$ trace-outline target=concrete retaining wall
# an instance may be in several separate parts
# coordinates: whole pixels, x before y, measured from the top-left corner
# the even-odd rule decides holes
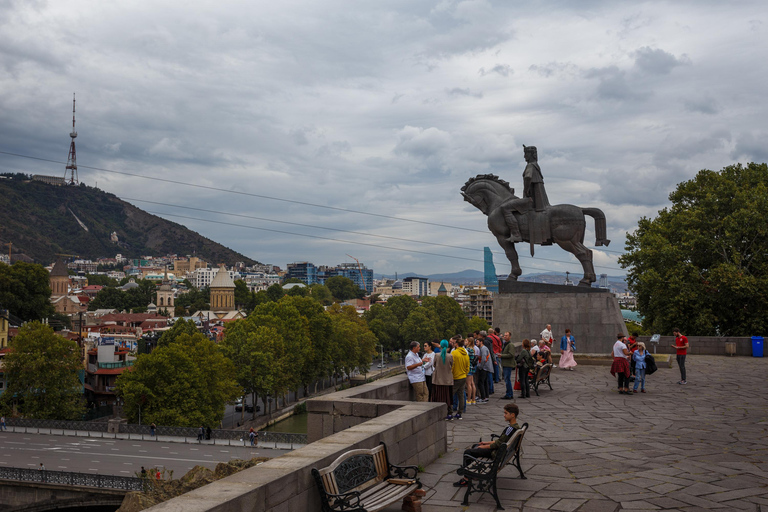
[[[372,383],[308,400],[310,436],[322,437],[304,447],[146,510],[157,511],[199,512],[206,511],[307,511],[320,509],[319,496],[310,469],[326,467],[346,451],[359,448],[373,448],[383,441],[387,446],[390,462],[397,465],[427,465],[447,450],[446,427],[443,418],[444,404],[400,401],[409,397],[410,391],[406,375],[399,375]],[[349,429],[338,431],[346,424],[350,424]]]

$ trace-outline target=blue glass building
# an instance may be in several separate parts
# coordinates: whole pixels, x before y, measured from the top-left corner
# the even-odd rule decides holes
[[[487,290],[497,294],[499,289],[498,280],[491,250],[489,247],[484,247],[484,283]]]

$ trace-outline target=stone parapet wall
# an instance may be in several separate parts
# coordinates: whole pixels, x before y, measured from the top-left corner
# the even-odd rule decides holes
[[[408,402],[410,387],[406,375],[399,375],[357,387],[308,400],[309,422],[310,436],[322,436],[304,447],[259,465],[240,472],[148,509],[153,512],[162,511],[195,512],[210,511],[223,512],[248,510],[290,512],[320,510],[319,495],[310,472],[312,468],[325,468],[345,452],[360,448],[370,449],[382,442],[386,443],[390,462],[396,465],[428,465],[447,449],[446,426],[444,420],[444,404]],[[320,429],[316,426],[318,420],[322,421]]]
[[[688,354],[695,355],[727,355],[726,348],[726,343],[735,343],[737,356],[752,356],[752,337],[719,337],[687,336],[690,346],[688,350]],[[660,341],[657,346],[657,353],[668,354],[675,354],[677,351],[669,346],[674,344],[674,336],[662,336]],[[638,336],[638,341],[643,341],[652,353],[654,344],[650,343],[650,336]]]

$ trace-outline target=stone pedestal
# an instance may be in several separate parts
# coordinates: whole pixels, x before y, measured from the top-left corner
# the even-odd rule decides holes
[[[593,288],[510,281],[499,281],[499,293],[494,299],[493,311],[494,325],[500,327],[501,331],[510,331],[513,341],[518,342],[525,338],[538,341],[540,332],[551,323],[554,340],[553,351],[559,353],[559,342],[566,328],[570,329],[576,340],[577,353],[609,353],[618,333],[628,334],[617,300],[609,290]]]

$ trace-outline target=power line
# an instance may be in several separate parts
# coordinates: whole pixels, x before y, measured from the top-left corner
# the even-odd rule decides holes
[[[302,205],[364,215],[434,226],[487,234],[487,230],[481,230],[412,219],[387,215],[318,204],[235,190],[224,189],[215,187],[155,177],[91,166],[79,165],[79,168],[84,168],[104,172],[151,180],[203,189],[248,196]],[[17,157],[59,164],[64,162],[4,151],[0,151],[0,154],[4,154]],[[624,254],[624,252],[601,248],[596,250],[609,253]],[[386,237],[383,235],[366,234],[370,236]],[[449,247],[463,249],[467,248],[445,245]],[[325,230],[334,228],[321,228]],[[136,199],[129,200],[140,201]]]
[[[201,185],[162,178],[155,177],[83,165],[79,165],[79,168],[85,168],[110,173],[134,177],[197,188],[241,195],[290,203],[345,212],[390,219],[401,221],[475,232],[485,233],[486,232],[472,228],[467,228],[405,218],[367,212],[300,201],[274,197],[242,191],[224,189],[205,185]],[[24,158],[52,163],[61,164],[62,162],[54,160],[8,152],[0,150],[0,154],[4,154]]]
[[[244,228],[311,238],[330,241],[380,248],[391,250],[408,252],[433,256],[483,263],[484,260],[415,250],[381,245],[364,242],[358,242],[314,235],[286,231],[246,225],[193,217],[176,214],[161,212],[148,211],[146,212],[157,215],[162,215],[210,223]],[[544,258],[534,258],[538,261],[546,261],[570,265],[580,264],[577,262],[569,262]],[[598,265],[593,265],[597,268],[604,268],[614,270],[622,270],[615,267],[610,267]],[[504,261],[501,264],[509,266],[509,262]]]

